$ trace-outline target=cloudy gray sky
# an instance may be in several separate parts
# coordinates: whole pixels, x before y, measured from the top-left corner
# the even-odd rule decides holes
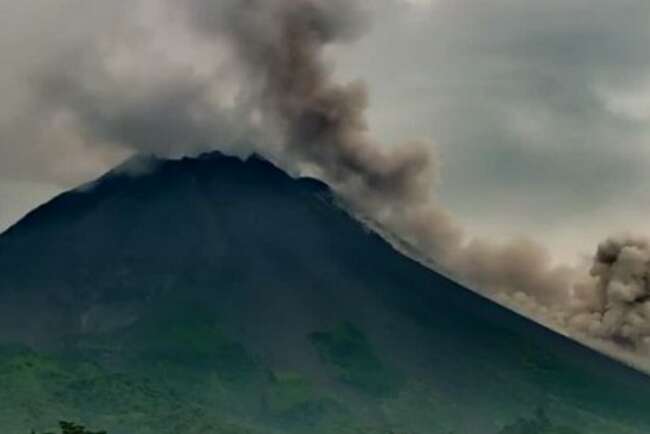
[[[609,234],[628,231],[650,235],[646,217],[650,208],[650,154],[650,3],[646,0],[376,0],[367,3],[374,16],[368,33],[353,44],[334,47],[328,54],[336,66],[336,76],[342,81],[363,78],[370,87],[370,122],[375,135],[389,146],[411,138],[428,138],[434,143],[443,163],[439,189],[443,202],[474,232],[497,240],[524,234],[548,244],[555,256],[564,261],[593,252],[596,244]],[[97,176],[126,156],[121,128],[151,126],[138,134],[149,150],[164,153],[170,145],[164,140],[187,140],[192,149],[225,148],[240,135],[224,132],[233,119],[210,118],[210,106],[189,108],[180,120],[169,107],[191,100],[196,93],[219,95],[219,104],[229,105],[225,96],[232,82],[227,69],[228,55],[183,31],[178,19],[157,6],[165,0],[114,2],[91,0],[0,0],[0,93],[0,231],[49,196]],[[125,114],[125,107],[147,107],[153,100],[160,111],[150,118]],[[182,127],[173,131],[147,121],[172,116]],[[79,123],[99,124],[100,135],[87,135]],[[202,86],[204,76],[216,77],[220,78],[209,89]],[[116,86],[116,75],[134,85],[127,90]],[[51,74],[74,64],[73,75]],[[83,84],[62,96],[70,81]],[[93,107],[80,118],[75,106]],[[102,95],[123,95],[106,105]],[[178,84],[183,86],[153,86],[150,82]],[[203,108],[203,119],[194,115]]]

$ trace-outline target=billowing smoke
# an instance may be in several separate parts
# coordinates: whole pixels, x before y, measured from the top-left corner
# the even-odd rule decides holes
[[[576,303],[574,315],[570,318],[570,323],[574,328],[590,335],[613,340],[623,345],[642,350],[650,349],[650,244],[647,240],[624,237],[610,239],[600,245],[591,270],[594,281],[590,283],[576,286]]]
[[[215,37],[222,37],[236,53],[235,59],[247,76],[250,86],[257,92],[254,106],[266,126],[279,132],[281,142],[292,159],[315,166],[330,182],[346,193],[379,195],[377,199],[394,201],[420,199],[425,201],[430,189],[427,185],[432,179],[432,164],[427,150],[408,145],[393,153],[382,152],[380,146],[371,139],[366,127],[365,114],[368,98],[363,84],[337,85],[331,78],[331,72],[324,60],[323,51],[327,45],[347,41],[358,36],[365,27],[366,17],[360,2],[345,0],[265,0],[231,1],[217,8],[214,1],[195,0],[187,2],[197,29]]]
[[[272,158],[290,170],[315,174],[330,184],[353,211],[370,218],[388,234],[396,234],[418,253],[456,277],[529,312],[564,325],[564,309],[575,298],[583,302],[570,311],[568,324],[592,335],[635,346],[647,338],[650,313],[647,279],[649,250],[645,242],[609,242],[600,248],[593,271],[598,283],[573,286],[577,270],[555,265],[544,248],[526,239],[500,245],[483,240],[467,240],[459,223],[436,200],[437,159],[430,144],[413,141],[390,149],[375,141],[366,126],[367,91],[362,82],[341,85],[334,80],[327,50],[330,46],[355,40],[369,24],[362,0],[142,0],[136,3],[146,11],[172,17],[165,29],[147,28],[147,22],[118,26],[116,32],[74,51],[61,53],[35,77],[40,113],[74,124],[86,143],[165,155],[187,155],[215,148],[244,153],[254,150]],[[192,46],[196,62],[184,49],[174,50],[179,40]]]

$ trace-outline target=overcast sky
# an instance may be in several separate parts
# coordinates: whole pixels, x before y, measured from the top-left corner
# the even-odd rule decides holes
[[[374,17],[368,33],[352,45],[334,47],[329,53],[341,82],[361,78],[368,83],[371,93],[370,122],[379,139],[388,144],[421,137],[435,142],[443,163],[440,191],[443,201],[472,231],[498,239],[524,234],[547,244],[558,258],[565,260],[592,253],[596,244],[609,234],[627,231],[650,235],[647,217],[650,206],[650,53],[649,0],[375,0],[368,3]],[[79,120],[64,111],[53,112],[42,104],[42,89],[34,84],[44,72],[73,61],[90,70],[98,65],[130,65],[130,74],[141,78],[146,93],[147,75],[160,76],[170,81],[187,71],[199,75],[211,65],[214,47],[203,47],[176,28],[174,17],[157,15],[156,0],[117,2],[89,0],[0,0],[0,93],[0,231],[27,211],[60,191],[96,177],[129,154],[123,149],[103,142],[120,140],[119,131],[111,130],[99,138],[86,136],[75,126]],[[97,90],[97,95],[75,94],[75,102],[94,103],[112,82],[91,82],[86,89]],[[185,88],[186,93],[164,96],[172,103],[195,89]],[[139,17],[126,28],[124,16]],[[198,150],[209,138],[196,137]],[[180,66],[173,69],[156,67],[162,64]],[[185,120],[189,129],[195,120]]]

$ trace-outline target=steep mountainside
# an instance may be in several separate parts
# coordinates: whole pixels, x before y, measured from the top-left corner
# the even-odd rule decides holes
[[[315,180],[292,178],[259,157],[243,161],[216,153],[178,161],[137,160],[113,171],[94,183],[62,195],[33,212],[0,237],[0,431],[21,433],[53,426],[59,418],[78,420],[116,434],[268,433],[523,434],[647,434],[650,430],[650,379],[574,343],[484,299],[395,251],[390,245],[337,207],[327,186]],[[151,169],[136,175],[133,171],[143,164]]]

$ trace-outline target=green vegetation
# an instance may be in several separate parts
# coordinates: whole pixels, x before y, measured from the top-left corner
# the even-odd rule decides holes
[[[242,381],[258,371],[258,364],[252,355],[240,344],[227,337],[217,321],[213,312],[200,305],[175,300],[163,304],[137,323],[125,333],[122,339],[126,348],[134,355],[138,364],[143,362],[149,367],[153,366],[180,367],[183,371],[192,370],[202,375],[207,371],[216,371],[224,381]]]
[[[296,372],[272,372],[263,398],[263,408],[268,417],[270,422],[281,426],[308,426],[314,428],[333,419],[345,418],[348,414],[342,405],[315,385],[310,379]]]
[[[467,410],[453,401],[432,378],[404,378],[384,362],[362,330],[345,321],[328,331],[313,333],[306,337],[327,367],[316,375],[300,371],[273,369],[248,351],[243,345],[230,338],[213,318],[197,309],[192,317],[183,317],[156,310],[117,336],[89,336],[60,352],[42,353],[18,346],[0,347],[0,423],[1,432],[29,432],[51,434],[59,419],[81,421],[87,426],[102,427],[112,434],[355,434],[464,434],[460,424]],[[591,422],[580,426],[580,432],[552,422],[545,412],[539,411],[532,417],[520,418],[505,426],[512,418],[496,420],[485,433],[521,434],[635,434],[639,432],[585,414],[580,417]],[[75,424],[58,425],[64,434],[98,434]]]
[[[532,419],[520,418],[511,425],[504,427],[499,434],[581,434],[581,433],[571,428],[563,426],[557,426],[553,424],[543,409],[538,409]]]
[[[90,361],[71,360],[63,355],[37,353],[24,349],[4,351],[0,361],[0,402],[12,404],[0,409],[0,428],[32,427],[43,431],[52,426],[52,422],[62,417],[80,420],[91,420],[96,424],[110,427],[122,424],[149,424],[161,415],[173,411],[179,403],[174,392],[141,376],[112,372]]]
[[[318,351],[323,361],[334,366],[337,370],[340,379],[344,382],[372,395],[384,396],[396,390],[400,383],[395,372],[386,367],[376,354],[371,344],[365,335],[351,323],[345,322],[336,326],[333,331],[312,333],[309,338]]]
[[[265,398],[265,403],[268,411],[273,414],[288,414],[302,408],[308,407],[316,403],[318,400],[313,387],[309,380],[297,373],[271,373],[270,381]]]
[[[136,336],[130,336],[133,350],[137,355],[140,362],[144,362],[151,366],[158,366],[181,367],[185,370],[191,368],[198,372],[217,371],[225,381],[240,381],[253,374],[257,370],[256,362],[252,356],[247,353],[243,346],[227,338],[219,326],[213,322],[206,322],[194,321],[192,322],[173,322],[169,323],[161,329],[153,330],[146,330],[144,334],[138,331]]]

